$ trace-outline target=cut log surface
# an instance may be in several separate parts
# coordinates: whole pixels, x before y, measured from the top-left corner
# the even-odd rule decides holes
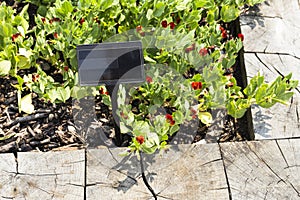
[[[150,184],[157,195],[158,199],[172,199],[176,200],[187,199],[229,199],[228,191],[224,169],[218,145],[216,144],[208,144],[204,145],[184,145],[174,146],[168,151],[161,154],[150,155],[142,155],[145,165],[145,174]],[[153,199],[150,193],[142,180],[139,160],[135,157],[126,158],[119,155],[124,149],[117,148],[113,149],[102,148],[104,149],[87,150],[87,199],[101,199],[105,200],[111,199],[115,200],[120,199]]]
[[[300,27],[299,23],[300,19],[300,6],[298,0],[267,0],[259,6],[255,6],[255,8],[247,12],[240,17],[241,28],[243,33],[245,34],[245,38],[244,43],[246,52],[256,52],[279,53],[289,54],[300,58],[300,40],[299,35]]]
[[[245,55],[245,64],[248,78],[248,81],[260,71],[265,77],[266,81],[271,82],[279,76],[286,75],[293,72],[293,79],[300,80],[300,41],[299,34],[300,28],[299,24],[300,18],[300,4],[298,0],[282,1],[284,0],[266,0],[265,2],[247,12],[240,18],[241,26],[241,30],[245,35],[244,45]],[[296,89],[295,94],[291,100],[287,105],[278,104],[269,109],[264,109],[257,106],[252,106],[252,112],[255,135],[256,139],[296,138],[300,136],[300,117],[299,113],[300,91],[300,86]]]
[[[8,153],[6,154],[0,154],[0,199],[8,199],[12,197],[13,193],[13,191],[8,192],[8,191],[11,187],[10,185],[16,173],[16,163],[14,155],[12,153]]]
[[[221,148],[228,178],[229,186],[231,191],[232,199],[235,200],[245,199],[249,200],[272,199],[299,199],[300,197],[300,147],[300,139],[293,139],[291,140],[271,140],[247,142],[231,143],[227,143],[221,144]]]
[[[17,164],[14,159],[13,154],[3,155],[0,154],[0,156],[7,156],[3,165],[1,158],[1,170],[1,188],[0,192],[2,199],[18,199],[22,200],[29,199],[33,200],[38,199],[48,200],[53,199],[63,199],[82,200],[84,197],[84,188],[85,156],[85,152],[81,150],[79,151],[72,151],[52,152],[42,153],[34,152],[18,153]],[[5,179],[2,179],[3,172]]]

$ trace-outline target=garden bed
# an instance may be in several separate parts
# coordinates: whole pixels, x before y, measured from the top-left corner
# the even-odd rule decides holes
[[[147,15],[140,19],[131,21],[118,12],[109,25],[103,21],[109,11],[115,14],[111,8],[119,4],[104,4],[87,15],[84,10],[90,6],[82,1],[73,4],[69,1],[44,4],[39,1],[29,5],[15,1],[6,1],[16,12],[11,35],[8,29],[3,40],[12,48],[12,58],[3,53],[1,60],[2,74],[10,74],[0,77],[1,86],[0,107],[0,152],[30,151],[34,150],[45,151],[70,148],[97,147],[101,145],[115,146],[114,122],[109,104],[110,99],[104,86],[93,88],[94,97],[84,97],[84,90],[78,87],[76,51],[76,45],[108,41],[120,32],[124,33],[126,28],[133,30],[133,36],[145,43],[155,32],[156,47],[144,50],[146,64],[158,63],[171,68],[185,78],[173,83],[171,75],[165,85],[158,82],[163,80],[151,70],[147,71],[145,84],[134,88],[133,94],[128,101],[130,109],[121,103],[118,113],[123,127],[129,129],[128,134],[123,134],[123,141],[118,141],[119,146],[133,145],[131,150],[154,151],[163,147],[180,133],[187,137],[176,143],[243,141],[254,139],[250,106],[255,103],[268,108],[278,102],[285,102],[291,95],[290,90],[296,86],[296,82],[290,80],[291,76],[285,79],[277,80],[271,86],[263,82],[263,77],[257,75],[248,87],[247,85],[242,46],[243,36],[240,32],[239,22],[236,18],[240,12],[237,8],[242,5],[216,5],[212,8],[207,4],[189,5],[196,10],[185,13],[184,5],[170,5],[177,13],[165,13],[165,7],[161,2],[156,5],[151,3],[147,6],[154,8],[151,13],[146,6],[138,9],[146,9]],[[175,51],[168,47],[168,40],[173,40],[180,44]],[[70,97],[81,98],[85,108],[76,105],[76,100],[72,101]],[[192,102],[185,101],[190,94],[197,101],[195,108]],[[153,95],[158,86],[166,93],[159,93],[162,97]],[[160,128],[154,136],[152,132],[158,128],[151,125],[154,120]],[[139,13],[126,3],[128,12]],[[96,18],[92,12],[100,12],[102,19]],[[180,91],[183,98],[177,98],[176,88]],[[190,127],[196,124],[193,135],[189,135],[191,131]],[[140,131],[144,125],[148,127],[147,132]],[[271,90],[270,94],[261,92],[266,89]],[[146,136],[149,140],[146,147],[144,143]],[[150,29],[143,27],[149,24],[153,27]],[[203,10],[199,11],[198,6],[203,6]],[[199,19],[189,18],[190,14]],[[24,22],[28,13],[28,23]],[[157,110],[161,106],[165,112]],[[227,109],[214,109],[223,106]],[[139,106],[145,102],[145,107]],[[179,50],[180,56],[175,55]],[[135,5],[140,6],[138,0]],[[190,23],[194,26],[192,31]],[[213,115],[215,121],[211,121]]]

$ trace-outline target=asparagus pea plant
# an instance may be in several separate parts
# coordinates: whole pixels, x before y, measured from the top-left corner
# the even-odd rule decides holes
[[[142,40],[144,57],[146,62],[146,80],[144,84],[127,89],[125,85],[121,85],[118,95],[119,108],[117,112],[120,118],[121,132],[132,135],[132,142],[130,146],[130,152],[138,152],[153,153],[158,150],[166,147],[170,137],[180,129],[180,125],[188,121],[199,119],[203,126],[209,126],[213,120],[209,110],[225,106],[229,115],[238,118],[242,117],[248,108],[253,104],[257,104],[267,109],[277,103],[285,103],[293,94],[292,90],[298,85],[298,81],[292,80],[290,74],[284,77],[278,77],[273,83],[266,83],[263,76],[259,74],[250,80],[249,85],[244,89],[238,86],[236,81],[232,74],[238,53],[242,49],[244,36],[240,33],[236,36],[232,35],[228,29],[228,23],[236,19],[240,14],[244,5],[252,6],[263,1],[261,0],[159,0],[152,1],[120,0],[25,0],[28,4],[18,13],[11,7],[2,2],[0,6],[0,75],[13,77],[19,82],[15,86],[17,92],[20,112],[24,112],[29,114],[34,112],[31,96],[34,92],[42,99],[57,104],[64,102],[71,98],[82,98],[91,93],[95,95],[102,95],[104,103],[111,104],[105,88],[101,86],[87,89],[78,86],[76,46],[80,44],[88,44],[104,42],[116,35],[126,41],[135,39]],[[28,8],[30,3],[37,6],[37,12],[34,18],[34,24],[29,24]]]

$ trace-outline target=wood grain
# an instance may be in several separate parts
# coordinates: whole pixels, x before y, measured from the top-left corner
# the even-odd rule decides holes
[[[228,190],[223,165],[220,154],[218,144],[207,144],[205,145],[184,145],[174,146],[168,151],[164,153],[146,156],[144,162],[146,166],[145,173],[153,189],[158,195],[158,199],[219,199],[229,199]],[[125,149],[99,149],[97,150],[89,150],[87,154],[87,199],[95,199],[100,196],[102,200],[111,199],[152,199],[151,195],[142,181],[141,176],[139,162],[135,157],[119,159],[118,153],[122,152]]]
[[[80,150],[81,151],[72,151],[50,152],[44,153],[32,152],[18,153],[18,159],[17,157],[18,164],[17,171],[12,171],[13,175],[9,176],[9,180],[7,180],[4,190],[4,194],[0,195],[14,199],[41,199],[45,200],[50,199],[69,199],[82,200],[84,197],[84,182],[85,160],[84,151]],[[12,163],[12,167],[17,164]],[[13,168],[8,170],[13,170]]]
[[[300,136],[300,119],[299,115],[300,111],[300,93],[296,90],[294,90],[295,93],[290,102],[287,102],[287,105],[277,104],[273,107],[269,109],[264,109],[260,107],[256,106],[252,106],[252,112],[255,136],[256,139],[287,138],[296,138]],[[286,75],[291,72],[293,72],[293,79],[300,80],[300,75],[298,72],[300,68],[300,61],[292,56],[284,55],[262,54],[258,53],[245,53],[245,61],[247,73],[249,79],[257,74],[258,70],[265,76],[265,80],[268,82],[275,80],[275,78],[281,75]],[[300,86],[297,88],[300,89]]]
[[[220,144],[230,187],[232,198],[237,200],[244,199],[250,200],[271,199],[298,199],[300,190],[299,163],[300,140],[294,139],[293,140],[275,141],[277,140],[255,141],[251,142],[229,143]],[[287,164],[288,160],[292,164]]]

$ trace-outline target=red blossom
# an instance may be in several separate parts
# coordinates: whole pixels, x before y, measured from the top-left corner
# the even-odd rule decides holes
[[[41,20],[44,24],[46,20],[46,18],[42,17]]]
[[[185,52],[188,53],[191,51],[193,51],[195,48],[195,43],[193,43],[193,44],[185,49]]]
[[[192,47],[187,47],[185,50],[186,53],[188,53],[193,50]]]
[[[153,82],[153,81],[152,77],[148,76],[146,76],[146,81],[149,83]]]
[[[242,39],[240,40],[243,41],[244,39],[244,35],[240,33],[238,34],[238,38]]]
[[[192,82],[191,85],[194,90],[197,90],[202,88],[202,82]]]
[[[145,140],[144,136],[140,135],[141,136],[136,136],[136,139],[139,144],[143,144]]]
[[[39,76],[39,74],[33,74],[32,77],[32,81],[34,82],[38,82]]]
[[[99,91],[101,93],[99,94],[105,95],[103,94],[107,95],[110,94],[108,92],[104,90],[105,89],[101,87]]]
[[[79,21],[80,24],[82,25],[85,21],[84,17],[83,19],[82,17]]]
[[[57,40],[58,36],[58,33],[56,31],[53,35],[55,39],[56,38]]]
[[[20,36],[22,35],[19,33],[15,33],[17,34],[13,34],[12,36],[12,40],[14,43],[16,39]]]
[[[169,24],[171,29],[174,29],[175,27],[176,26],[174,22],[170,22]]]
[[[168,22],[165,20],[164,19],[161,23],[162,27],[165,28],[168,26]]]
[[[127,118],[129,117],[122,112],[120,112],[120,116],[125,119],[129,119]]]
[[[66,71],[66,73],[69,69],[69,67],[68,66],[64,66],[64,71]]]
[[[221,25],[219,28],[221,31],[222,32],[226,31],[225,30]]]
[[[190,109],[192,116],[192,118],[195,119],[197,118],[197,111],[193,108]]]
[[[144,37],[145,36],[145,32],[140,32],[140,36]]]
[[[172,127],[175,123],[175,120],[174,120],[172,115],[168,114],[166,114],[165,117],[167,121],[168,122],[169,122]]]
[[[208,52],[209,51],[205,48],[203,48],[199,50],[199,55],[202,56],[206,56]]]
[[[142,26],[140,25],[139,24],[136,28],[137,33],[138,32],[142,31]]]
[[[224,31],[222,31],[222,38],[227,38],[227,33],[224,29]]]
[[[58,18],[56,17],[52,19],[54,22],[60,22],[61,21],[60,18]]]

